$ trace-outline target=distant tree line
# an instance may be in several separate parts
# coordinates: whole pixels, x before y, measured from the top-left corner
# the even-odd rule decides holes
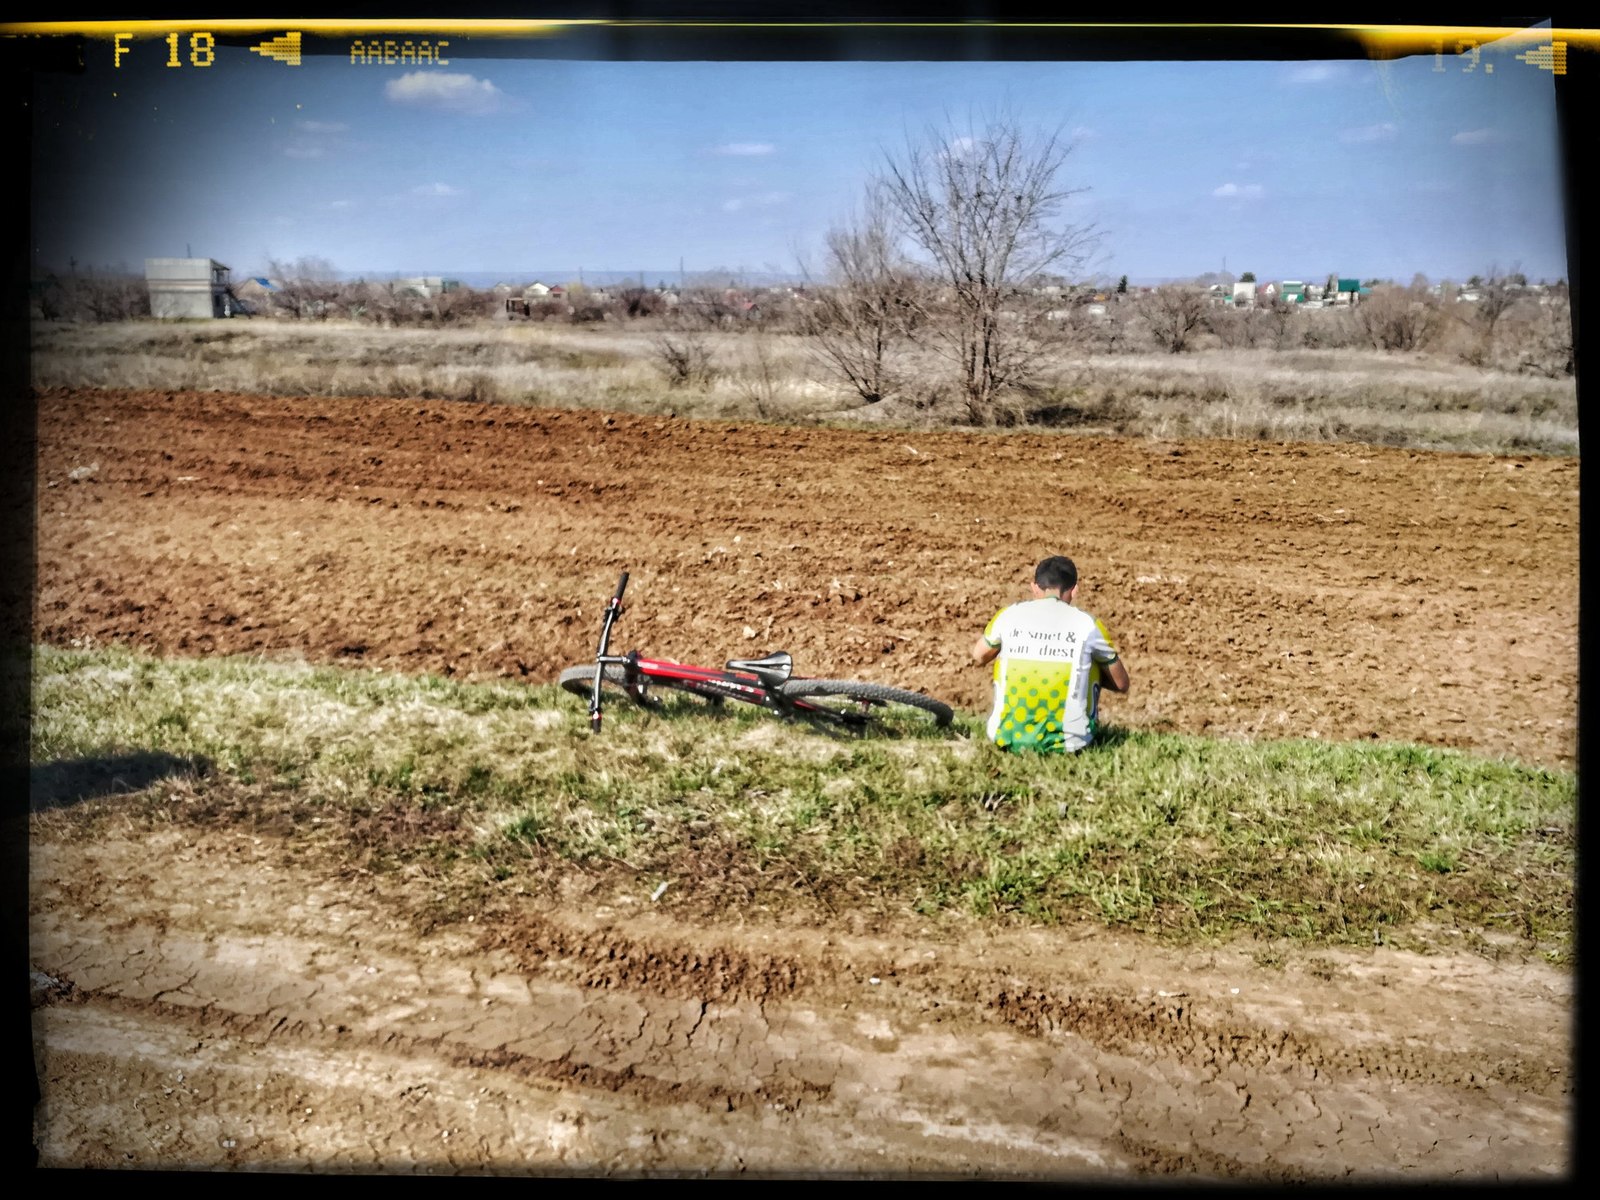
[[[1364,348],[1394,352],[1427,352],[1481,366],[1558,378],[1574,374],[1570,294],[1564,281],[1531,289],[1522,274],[1491,269],[1460,286],[1446,283],[1436,288],[1420,275],[1408,285],[1378,280],[1363,284],[1369,292],[1353,305],[1313,309],[1276,297],[1243,306],[1226,304],[1202,286],[1169,284],[1114,301],[1096,320],[1075,319],[1062,324],[1061,335],[1075,350],[1086,353],[1155,349],[1177,354],[1206,347],[1273,350]]]
[[[123,321],[151,316],[148,287],[143,277],[123,272],[72,272],[63,275],[51,274],[33,283],[30,296],[33,314],[44,320],[86,321],[100,323]]]
[[[425,293],[398,281],[341,280],[328,262],[312,258],[270,265],[274,289],[239,298],[257,318],[354,321],[387,326],[462,326],[507,319],[587,325],[636,323],[650,331],[655,363],[671,387],[705,387],[719,373],[712,334],[735,332],[754,337],[739,379],[752,389],[770,391],[775,374],[767,334],[802,335],[820,367],[869,403],[900,397],[922,408],[952,404],[962,418],[980,423],[1006,420],[1008,395],[1026,394],[1043,368],[1091,355],[1157,351],[1180,354],[1210,347],[1268,351],[1352,348],[1441,355],[1476,365],[1560,378],[1575,373],[1570,298],[1565,284],[1530,286],[1523,272],[1490,267],[1461,284],[1370,280],[1359,303],[1310,311],[1277,298],[1237,308],[1197,284],[1130,289],[1126,276],[1097,288],[1066,283],[1094,240],[1086,226],[1048,222],[1070,194],[1053,182],[1068,150],[1049,136],[1029,142],[1004,123],[970,136],[932,135],[887,161],[866,190],[860,211],[827,234],[823,276],[797,288],[746,288],[703,281],[687,289],[569,285],[563,296],[523,299],[523,294],[462,287]],[[47,321],[115,322],[151,318],[145,278],[123,271],[71,271],[34,282],[33,315]]]

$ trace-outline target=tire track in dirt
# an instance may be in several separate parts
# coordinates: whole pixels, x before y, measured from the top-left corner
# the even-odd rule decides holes
[[[587,996],[575,1010],[584,1027],[562,1031],[560,1056],[520,1052],[477,1024],[463,1024],[447,1010],[435,1015],[443,1031],[427,1036],[329,1023],[327,1017],[241,1012],[224,999],[205,999],[194,964],[157,964],[155,973],[171,968],[190,1002],[138,998],[105,986],[86,999],[115,1012],[175,1023],[202,1037],[221,1032],[246,1041],[293,1044],[296,1054],[319,1053],[337,1059],[374,1051],[627,1097],[648,1104],[687,1104],[712,1113],[759,1107],[803,1112],[815,1124],[844,1118],[925,1131],[941,1113],[944,1125],[975,1126],[1025,1141],[1028,1131],[1070,1126],[1077,1143],[1135,1150],[1147,1169],[1278,1179],[1305,1177],[1323,1158],[1348,1156],[1347,1131],[1426,1171],[1450,1160],[1433,1158],[1435,1142],[1378,1133],[1422,1118],[1424,1134],[1461,1124],[1514,1130],[1514,1121],[1496,1105],[1412,1087],[1405,1090],[1406,1119],[1385,1101],[1372,1102],[1371,1079],[1317,1081],[1285,1079],[1272,1061],[1235,1062],[1198,1076],[1192,1068],[1156,1054],[1145,1064],[1115,1053],[1069,1044],[1041,1052],[967,1030],[930,1033],[902,1011],[865,1005],[848,1022],[828,1019],[808,1005],[725,1006],[712,1017],[706,1004],[688,1006],[693,1023],[675,1056],[671,1042],[650,1041],[650,1066],[609,1067],[594,1061],[628,1039],[637,1047],[661,998],[639,994]],[[774,1045],[774,1027],[800,1020],[806,1029],[805,1048],[791,1047],[820,1077],[799,1086],[774,1074],[784,1061],[784,1048]],[[753,1026],[699,1047],[694,1041],[705,1018]],[[533,984],[516,1024],[560,997],[545,984]],[[985,1085],[980,1060],[1006,1063],[1003,1085]],[[704,1077],[724,1075],[724,1085],[670,1078],[673,1067]],[[440,1005],[439,991],[424,984],[419,992]],[[644,1012],[641,1018],[609,1011],[619,1006]],[[101,945],[113,940],[110,931],[96,931]],[[861,1035],[878,1045],[859,1050]],[[967,1081],[953,1093],[956,1075]]]
[[[805,988],[809,973],[797,959],[785,956],[740,954],[723,947],[640,943],[613,929],[597,936],[536,917],[520,916],[511,928],[484,938],[481,945],[486,952],[505,951],[528,970],[560,971],[562,959],[575,964],[567,974],[585,988],[647,988],[660,994],[711,1001],[762,1000],[793,995]]]
[[[919,1010],[943,1009],[942,1020],[963,1019],[975,1025],[996,1024],[1044,1039],[1070,1034],[1117,1053],[1179,1062],[1186,1067],[1211,1072],[1237,1064],[1252,1070],[1295,1069],[1313,1079],[1340,1076],[1478,1089],[1493,1083],[1560,1096],[1570,1091],[1569,1069],[1514,1055],[1493,1059],[1382,1040],[1357,1046],[1334,1044],[1287,1029],[1265,1029],[1227,1017],[1205,1017],[1183,1000],[1134,1000],[1085,988],[1064,996],[1014,973],[995,983],[993,970],[980,973],[943,966],[876,967],[828,954],[810,968],[796,957],[740,953],[722,945],[675,943],[657,938],[645,944],[612,927],[583,932],[542,918],[521,916],[510,934],[483,935],[483,952],[507,951],[526,970],[552,974],[591,989],[647,989],[656,994],[706,1001],[784,999],[821,993],[832,999],[860,989],[874,973],[895,985]]]
[[[665,1103],[648,1106],[592,1089],[575,1094],[558,1083],[521,1080],[505,1072],[456,1066],[435,1058],[341,1045],[333,1052],[281,1038],[261,1045],[193,1028],[183,1021],[124,1015],[91,1004],[43,1009],[35,1014],[36,1039],[45,1048],[46,1098],[35,1124],[43,1165],[388,1173],[561,1174],[605,1171],[739,1169],[738,1147],[772,1141],[763,1124],[731,1113],[725,1120],[740,1123],[725,1145],[681,1131],[701,1110]]]
[[[1314,1075],[1338,1073],[1469,1087],[1494,1081],[1563,1095],[1571,1087],[1567,1068],[1510,1053],[1485,1063],[1483,1057],[1371,1039],[1360,1047],[1328,1045],[1291,1031],[1241,1024],[1235,1017],[1205,1018],[1195,1006],[1178,999],[1131,999],[1086,987],[1061,996],[1027,975],[913,962],[878,966],[826,952],[801,957],[741,952],[705,940],[676,943],[658,936],[644,943],[612,925],[580,930],[535,916],[517,916],[513,934],[483,934],[483,951],[509,951],[525,969],[554,973],[590,988],[645,987],[659,994],[710,999],[776,999],[811,993],[846,994],[867,984],[868,976],[880,976],[924,1008],[944,1007],[946,1018],[995,1023],[1042,1038],[1070,1033],[1110,1049],[1180,1057],[1194,1065],[1238,1062],[1253,1067],[1290,1063]]]
[[[1009,1026],[1048,1038],[1070,1033],[1119,1052],[1173,1060],[1203,1071],[1216,1072],[1237,1065],[1252,1071],[1293,1069],[1313,1080],[1341,1077],[1481,1089],[1494,1083],[1554,1096],[1570,1092],[1569,1069],[1512,1055],[1486,1063],[1481,1057],[1392,1042],[1352,1045],[1332,1043],[1287,1029],[1272,1030],[1198,1017],[1193,1006],[1172,1002],[1131,1002],[1116,996],[1090,994],[1060,997],[1030,985],[1015,984],[991,994],[984,1005]]]
[[[603,1100],[628,1137],[587,1130],[588,1163],[639,1171],[663,1162],[662,1142],[640,1131],[686,1130],[696,1148],[739,1146],[748,1170],[815,1169],[960,1170],[1085,1178],[1143,1172],[1256,1179],[1542,1175],[1561,1170],[1566,1089],[1462,1079],[1453,1057],[1379,1043],[1348,1018],[1272,1036],[1241,1014],[1199,1019],[1203,1005],[1165,1006],[1074,983],[1071,951],[1023,966],[998,944],[995,964],[929,961],[918,941],[826,948],[797,936],[778,954],[757,947],[777,932],[689,931],[663,919],[626,927],[532,915],[520,940],[502,912],[487,931],[461,925],[417,935],[382,897],[403,882],[324,881],[292,861],[289,841],[183,832],[123,844],[46,841],[35,857],[31,938],[47,1139],[89,1137],[83,1130],[143,1126],[145,1108],[89,1099],[107,1071],[136,1078],[153,1104],[150,1041],[194,1045],[190,1079],[251,1079],[250,1056],[270,1052],[288,1080],[271,1077],[277,1093],[325,1086],[326,1063],[372,1062],[378,1078],[338,1075],[339,1095],[320,1099],[321,1144],[415,1151],[403,1122],[372,1142],[372,1096],[399,1089],[402,1063],[425,1065],[456,1087],[530,1088],[579,1110]],[[548,1147],[537,1159],[507,1159],[513,1136],[484,1117],[475,1149],[452,1147],[455,1169],[504,1169],[558,1161]],[[254,1112],[262,1148],[307,1144],[282,1123],[301,1109],[260,1114],[243,1083],[229,1092],[229,1111]],[[194,1113],[162,1126],[199,1156]],[[128,1030],[128,1043],[85,1040],[93,1023]],[[1002,994],[984,990],[995,977],[1010,981]],[[70,896],[50,883],[74,880]]]
[[[657,1102],[683,1102],[714,1110],[775,1103],[793,1108],[805,1100],[828,1095],[825,1085],[776,1079],[749,1090],[656,1077],[630,1063],[617,1069],[585,1060],[577,1050],[550,1057],[514,1050],[503,1044],[486,1048],[474,1045],[475,1033],[456,1028],[430,1036],[391,1031],[359,1033],[348,1026],[309,1016],[243,1013],[229,1006],[226,998],[184,1003],[126,995],[112,986],[89,991],[79,988],[70,977],[45,976],[48,986],[36,993],[35,1005],[91,1005],[108,1012],[186,1026],[199,1035],[225,1034],[242,1041],[262,1043],[289,1041],[331,1055],[350,1055],[359,1047],[419,1061],[434,1060],[460,1067],[487,1068],[523,1079],[562,1083]],[[680,1031],[684,1048],[691,1046],[705,1016],[705,1004],[688,1018],[689,1030]],[[634,1038],[647,1035],[648,1014]],[[620,1029],[620,1021],[602,1022],[604,1029]],[[649,1043],[648,1049],[665,1050],[667,1043]],[[670,1017],[664,1024],[669,1030],[676,1021]]]

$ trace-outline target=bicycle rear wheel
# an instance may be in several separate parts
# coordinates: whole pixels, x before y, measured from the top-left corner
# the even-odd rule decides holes
[[[669,690],[675,697],[681,697],[684,704],[699,709],[721,706],[724,698],[699,692],[692,684],[642,678],[643,692],[628,686],[625,669],[619,664],[606,663],[602,680],[602,692],[607,697],[622,696],[647,710],[658,711],[663,707],[663,699],[657,689]],[[596,664],[590,663],[571,667],[561,671],[558,681],[563,689],[586,700],[592,698]]]
[[[820,719],[857,728],[874,728],[889,732],[915,732],[946,727],[952,722],[953,710],[949,705],[924,694],[880,684],[857,681],[802,678],[789,680],[780,688],[786,698],[804,702]]]

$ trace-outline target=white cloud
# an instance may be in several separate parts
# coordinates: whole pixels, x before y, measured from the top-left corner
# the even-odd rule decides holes
[[[294,121],[293,126],[295,131],[284,145],[282,151],[285,156],[294,159],[311,160],[324,158],[333,150],[342,146],[345,140],[339,136],[349,131],[346,124],[305,119]]]
[[[1458,132],[1451,137],[1452,144],[1459,145],[1479,145],[1498,141],[1499,137],[1496,131],[1490,128],[1478,129]]]
[[[480,80],[469,74],[455,73],[411,72],[385,84],[385,95],[391,102],[438,109],[469,115],[482,115],[498,111],[507,105],[507,96],[487,80]]]
[[[1343,130],[1338,134],[1339,141],[1349,144],[1369,143],[1393,139],[1398,133],[1398,127],[1392,123],[1386,122],[1377,124]]]
[[[1264,189],[1258,184],[1237,185],[1231,181],[1212,190],[1213,197],[1226,198],[1257,199],[1264,195]]]
[[[1310,84],[1328,82],[1341,77],[1344,73],[1343,67],[1335,63],[1315,62],[1304,64],[1290,71],[1286,77],[1287,82],[1295,84]]]
[[[751,196],[737,197],[725,201],[721,206],[722,211],[732,213],[749,209],[770,207],[781,204],[790,199],[790,193],[775,191]]]
[[[462,190],[442,182],[436,182],[428,184],[419,185],[411,189],[411,193],[418,196],[439,197],[457,196],[464,194]]]
[[[712,153],[725,156],[763,156],[773,154],[776,148],[774,144],[763,142],[737,142],[723,144],[713,148]]]
[[[1096,139],[1100,136],[1099,131],[1091,127],[1079,125],[1070,130],[1069,140],[1074,141],[1083,141]]]
[[[947,157],[957,159],[967,157],[972,154],[977,147],[977,141],[968,135],[952,139],[945,148],[944,153]]]
[[[329,207],[336,210],[342,210],[356,207],[356,202],[348,199],[341,199],[330,202]]]

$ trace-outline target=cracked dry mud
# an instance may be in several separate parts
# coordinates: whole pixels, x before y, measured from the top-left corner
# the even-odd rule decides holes
[[[683,922],[645,896],[527,898],[422,934],[408,918],[429,882],[403,873],[333,878],[308,865],[290,838],[186,829],[90,840],[43,823],[29,849],[39,1159],[44,1165],[378,1171],[760,1172],[1363,1180],[1546,1178],[1566,1174],[1572,1153],[1571,976],[1542,963],[1455,953],[1293,951],[1266,967],[1246,947],[1182,952],[1094,929],[823,929],[741,915]],[[291,652],[313,659],[543,682],[591,653],[598,609],[623,567],[633,570],[627,641],[685,659],[783,646],[811,673],[882,679],[978,708],[985,684],[960,661],[971,635],[1049,550],[1076,556],[1135,673],[1120,722],[1216,733],[1395,737],[1571,765],[1575,752],[1578,462],[1321,447],[790,430],[403,401],[341,401],[150,393],[50,392],[40,398],[35,636],[52,644],[119,642],[169,654]],[[1517,688],[1477,687],[1475,653],[1495,644],[1509,608],[1526,629],[1509,649]]]

